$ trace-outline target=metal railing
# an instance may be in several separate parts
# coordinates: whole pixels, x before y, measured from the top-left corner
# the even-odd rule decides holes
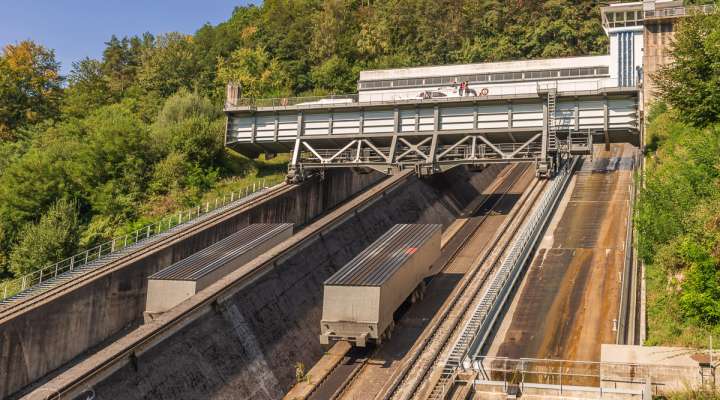
[[[27,274],[0,284],[0,301],[10,298],[28,289],[53,279],[65,273],[74,271],[92,262],[103,259],[113,254],[137,244],[177,226],[188,222],[231,203],[263,190],[284,180],[284,176],[278,179],[268,180],[264,179],[260,182],[217,198],[213,201],[209,201],[195,207],[175,213],[161,219],[157,222],[146,225],[138,229],[85,250],[65,259]]]
[[[529,258],[537,241],[570,179],[578,161],[577,157],[567,161],[561,171],[545,191],[539,201],[537,206],[516,235],[492,280],[475,307],[471,312],[469,320],[465,324],[443,367],[441,376],[427,399],[442,400],[452,386],[454,377],[457,376],[458,370],[469,368],[475,354],[481,350],[494,324],[500,309],[509,295],[511,289],[517,280],[523,267]]]
[[[300,106],[304,108],[320,108],[332,105],[371,104],[382,104],[406,102],[417,103],[468,100],[486,97],[499,96],[535,95],[541,90],[549,86],[557,88],[558,92],[597,91],[618,86],[616,81],[605,77],[579,77],[575,79],[584,79],[585,81],[572,80],[572,76],[568,81],[556,78],[544,80],[540,82],[512,83],[497,83],[475,88],[475,94],[466,94],[460,97],[451,86],[437,86],[447,94],[442,97],[426,97],[423,93],[436,92],[435,88],[419,88],[402,92],[382,93],[361,93],[320,96],[272,98],[239,98],[232,103],[226,102],[226,109],[247,107],[251,108],[264,107],[281,108],[285,107]]]
[[[685,6],[662,8],[655,10],[647,10],[643,13],[645,18],[661,18],[678,17],[712,13],[716,11],[716,7],[713,5],[699,5],[697,6]]]
[[[614,398],[621,394],[623,398],[631,397],[642,398],[643,393],[647,388],[648,375],[645,367],[635,364],[617,364],[594,362],[544,359],[515,359],[483,356],[475,359],[470,370],[478,373],[473,384],[480,386],[501,386],[506,393],[512,392],[567,396],[573,393],[584,393],[593,397],[602,398],[606,396]],[[603,379],[603,373],[611,368],[618,372],[612,380]]]
[[[338,95],[316,96],[291,97],[273,98],[238,98],[234,104],[230,103],[225,105],[230,106],[245,107],[249,106],[260,107],[281,107],[302,105],[323,104],[331,104],[354,103],[358,102],[358,93],[354,94],[344,94]]]

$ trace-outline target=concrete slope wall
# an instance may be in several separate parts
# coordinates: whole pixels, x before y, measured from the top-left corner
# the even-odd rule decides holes
[[[382,179],[380,174],[355,174],[347,170],[334,170],[328,172],[324,181],[315,178],[278,197],[270,199],[253,208],[226,219],[192,236],[166,246],[140,259],[90,281],[78,288],[50,301],[44,302],[10,319],[0,321],[0,399],[13,393],[40,379],[68,362],[104,345],[111,338],[128,331],[142,323],[147,289],[147,277],[161,269],[206,247],[252,223],[267,222],[293,222],[298,226],[306,224],[324,212]]]
[[[324,353],[318,339],[322,305],[322,282],[383,233],[395,223],[441,223],[446,227],[457,218],[461,210],[490,184],[502,167],[495,165],[480,173],[471,173],[463,168],[457,168],[442,175],[427,179],[411,177],[409,181],[364,207],[332,230],[310,239],[294,253],[286,256],[275,268],[169,338],[141,355],[135,362],[123,367],[94,388],[99,399],[279,399],[295,381],[295,364],[301,362],[309,369]]]

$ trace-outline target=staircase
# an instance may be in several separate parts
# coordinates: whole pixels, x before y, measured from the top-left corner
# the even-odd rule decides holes
[[[548,123],[548,150],[556,150],[558,145],[556,133],[557,129],[555,120],[556,114],[557,92],[557,88],[549,88],[547,95]]]

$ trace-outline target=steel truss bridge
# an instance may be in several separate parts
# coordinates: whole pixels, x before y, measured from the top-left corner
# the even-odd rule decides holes
[[[420,176],[440,172],[461,165],[479,166],[499,162],[535,162],[539,176],[552,176],[560,158],[575,154],[590,154],[593,142],[622,142],[639,143],[641,117],[638,105],[638,87],[618,87],[579,91],[558,91],[555,82],[537,84],[537,92],[483,97],[462,97],[363,102],[351,97],[344,97],[336,101],[299,101],[295,99],[278,99],[265,105],[259,101],[250,101],[241,106],[227,105],[226,145],[252,158],[263,152],[270,154],[292,152],[288,177],[299,181],[312,171],[341,167],[370,168],[389,175],[412,167]]]

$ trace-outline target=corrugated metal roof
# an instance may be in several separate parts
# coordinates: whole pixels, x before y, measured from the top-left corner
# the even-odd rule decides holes
[[[409,258],[432,237],[434,233],[441,230],[442,226],[438,224],[399,224],[394,226],[324,282],[325,285],[348,286],[380,286],[398,270],[402,267]]]
[[[293,225],[292,223],[284,223],[280,224],[252,224],[212,245],[152,275],[147,279],[156,280],[184,280],[193,281],[199,279],[226,264],[235,258],[247,252],[262,243],[287,229]]]

